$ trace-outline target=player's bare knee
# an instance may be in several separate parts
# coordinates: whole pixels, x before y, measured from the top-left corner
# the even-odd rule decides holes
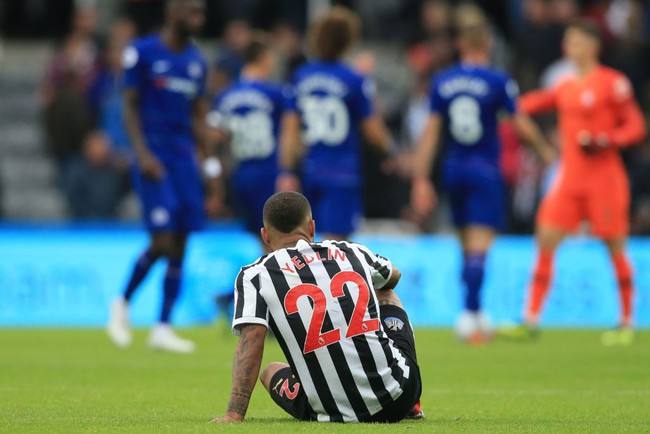
[[[278,362],[272,362],[264,368],[261,372],[259,377],[261,382],[268,392],[270,389],[270,384],[271,380],[276,373],[282,369],[288,366],[287,364]]]
[[[605,240],[605,243],[610,254],[610,255],[615,256],[625,251],[625,238],[614,238]]]
[[[551,228],[542,228],[537,231],[536,237],[537,241],[540,248],[546,251],[552,252],[556,250],[558,246],[564,237],[564,233],[560,230]]]
[[[271,363],[261,370],[259,377],[260,381],[268,392],[269,388],[270,387],[268,387],[270,379],[269,371],[271,366]]]
[[[153,235],[150,250],[159,257],[163,257],[170,258],[174,256],[175,252],[175,245],[173,236],[171,234],[164,233],[160,234]]]
[[[463,250],[467,253],[484,253],[488,251],[493,241],[495,234],[493,229],[485,226],[472,225],[466,228],[461,231],[462,235],[461,237],[463,246]]]

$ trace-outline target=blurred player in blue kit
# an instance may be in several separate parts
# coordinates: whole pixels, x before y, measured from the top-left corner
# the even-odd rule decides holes
[[[463,254],[462,279],[466,288],[463,312],[459,318],[456,329],[459,339],[480,342],[490,337],[491,331],[489,320],[481,309],[480,291],[483,284],[486,255],[497,232],[504,224],[506,195],[500,167],[500,144],[497,129],[501,113],[511,117],[520,137],[535,149],[546,163],[551,163],[556,155],[531,119],[517,110],[516,100],[518,95],[517,85],[509,76],[490,67],[491,34],[486,19],[475,6],[467,6],[458,11],[458,47],[462,62],[436,75],[432,81],[430,93],[430,115],[419,142],[411,198],[414,209],[423,215],[432,212],[437,200],[431,177],[431,168],[442,138],[447,141],[448,148],[443,167],[443,182],[449,196],[453,221],[459,232]]]
[[[144,222],[150,235],[150,244],[137,260],[124,293],[112,305],[107,330],[112,342],[121,347],[129,346],[133,339],[128,318],[128,307],[135,292],[155,262],[161,258],[166,258],[168,263],[163,285],[163,300],[158,324],[153,328],[149,337],[149,346],[156,349],[185,353],[193,352],[194,342],[178,337],[170,327],[171,314],[180,291],[186,245],[189,233],[203,229],[206,209],[203,181],[196,148],[203,145],[203,124],[208,108],[203,100],[206,75],[206,62],[191,38],[200,30],[204,22],[205,0],[167,0],[165,25],[160,33],[137,40],[124,52],[125,86],[125,124],[137,158],[137,163],[133,168],[133,182],[141,201]],[[212,198],[213,182],[220,174],[219,162],[212,157],[205,160],[204,169],[208,182],[208,199]]]
[[[362,140],[385,151],[389,148],[390,138],[383,122],[373,109],[374,85],[371,80],[355,72],[341,60],[358,36],[360,26],[358,17],[348,10],[340,7],[335,7],[313,24],[309,36],[312,53],[315,59],[297,70],[292,80],[293,96],[290,101],[292,113],[285,124],[286,132],[282,141],[280,162],[282,171],[278,183],[278,190],[303,190],[312,205],[315,218],[319,223],[318,230],[325,239],[344,239],[355,230],[363,208],[362,200],[361,151]],[[302,187],[296,174],[302,162]]]
[[[262,214],[265,201],[275,193],[276,179],[278,175],[278,145],[282,122],[287,108],[287,101],[281,87],[268,81],[274,70],[275,62],[273,51],[263,35],[256,35],[243,51],[244,65],[240,78],[216,97],[212,109],[207,118],[210,139],[220,146],[229,144],[236,166],[233,176],[233,189],[237,212],[244,222],[247,230],[259,236],[259,231],[263,224]]]

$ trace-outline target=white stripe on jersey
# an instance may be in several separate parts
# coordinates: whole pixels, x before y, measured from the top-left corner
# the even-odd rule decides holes
[[[335,397],[341,397],[340,402],[337,398],[337,404],[346,422],[356,420],[356,416],[352,418],[345,416],[349,414],[355,415],[354,411],[347,397],[343,386],[337,373],[337,369],[331,356],[326,348],[322,348],[316,352],[327,379],[336,379],[335,388],[331,390]],[[376,397],[365,375],[360,375],[355,378],[359,386],[361,386],[360,391],[365,403],[372,415],[381,410],[381,405],[376,401]],[[328,312],[333,324],[347,324],[341,307],[338,298],[333,297],[329,291],[324,291],[328,300],[329,305]],[[364,372],[357,352],[351,340],[345,340],[347,345],[343,348],[347,362],[352,372]],[[328,288],[331,280],[322,262],[314,261],[311,266],[311,270],[316,280],[316,285],[322,288]],[[304,248],[304,252],[316,256],[315,251],[308,245]],[[341,333],[343,336],[346,330],[342,329]],[[368,315],[363,319],[369,319]],[[346,349],[349,345],[352,349]],[[374,399],[375,402],[368,402]]]
[[[257,312],[258,308],[257,303],[258,299],[256,290],[252,284],[251,279],[244,279],[240,280],[239,274],[235,282],[234,293],[234,302],[235,310],[234,314],[237,319],[233,321],[232,326],[235,334],[239,336],[239,326],[242,324],[257,324],[266,326],[268,329],[268,311],[264,318],[258,317]],[[242,273],[250,269],[262,261],[259,260],[251,266],[242,268]],[[238,290],[238,285],[241,283],[243,287]],[[241,313],[237,312],[238,308],[241,308]],[[239,299],[243,296],[243,300]]]
[[[315,412],[320,415],[327,415],[310,374],[304,358],[302,348],[297,341],[295,336],[288,322],[287,317],[284,315],[273,315],[273,318],[289,351],[302,386],[309,399],[309,402]],[[262,285],[262,295],[267,301],[267,305],[270,312],[284,312],[284,307],[282,302],[277,295],[275,288],[271,285]],[[282,250],[275,253],[280,265],[291,260],[286,251]],[[265,267],[261,272],[262,274],[261,278],[265,282],[272,282]],[[329,415],[326,420],[329,421]]]
[[[386,371],[390,374],[381,376],[384,386],[389,392],[392,398],[396,399],[402,394],[402,390],[398,383],[394,381],[390,373],[390,369],[386,364],[386,357],[379,341],[374,338],[368,342],[376,367],[385,366]],[[394,346],[393,341],[386,336],[390,343],[390,347],[393,357],[398,360],[398,365],[403,368],[405,378],[409,378],[409,367],[401,353]],[[372,282],[376,281],[376,277],[371,273],[370,268],[355,244],[341,242],[353,250],[363,265],[366,272],[366,280]],[[368,401],[366,403],[372,415],[382,409],[381,404],[377,401],[373,391],[369,386],[368,379],[364,375],[363,379],[368,385],[368,390],[375,402],[376,408],[374,405],[368,406]],[[358,353],[352,344],[352,351],[346,353],[346,359],[355,358],[359,361],[359,367],[361,364]],[[379,310],[379,304],[375,291],[371,290],[370,295]],[[337,248],[334,243],[325,240],[322,245],[332,248]],[[387,260],[390,271],[389,277],[392,274],[392,264]],[[370,313],[367,309],[364,319],[370,319]],[[376,282],[377,286],[383,287],[386,282]],[[383,331],[383,322],[380,320],[380,326]],[[346,263],[351,267],[349,260],[346,259]]]
[[[389,339],[390,343],[390,347],[393,357],[399,361],[398,365],[403,368],[405,378],[409,378],[410,374],[410,368],[400,351],[394,346],[393,341]],[[380,348],[371,347],[373,356],[377,365],[380,366],[385,363],[385,356],[382,349]],[[360,258],[363,258],[363,253],[360,251],[364,249],[366,254],[373,254],[368,249],[357,244],[342,242],[355,251]],[[387,263],[390,269],[389,277],[392,275],[393,269],[389,261],[383,258],[379,258],[383,266]],[[382,376],[386,389],[390,391],[390,378]],[[402,392],[401,388],[400,388],[390,395],[395,399],[400,396]],[[372,296],[375,300],[376,305],[379,305],[374,291],[371,291]],[[379,322],[383,330],[384,325],[383,322]],[[369,276],[369,278],[375,280],[375,276]],[[364,261],[364,266],[368,263]],[[379,283],[383,288],[383,284]],[[368,269],[365,271],[369,272]]]
[[[387,259],[378,255],[374,255],[368,248],[359,244],[354,244],[346,242],[342,242],[342,243],[355,250],[360,258],[364,258],[367,256],[374,256],[377,261],[377,265],[388,268],[388,272],[387,276],[383,276],[378,273],[371,273],[372,275],[370,277],[377,290],[383,287],[393,274],[393,268],[391,262]]]

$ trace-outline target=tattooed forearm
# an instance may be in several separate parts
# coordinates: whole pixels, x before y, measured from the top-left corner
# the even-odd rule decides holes
[[[231,394],[227,412],[237,413],[242,416],[246,415],[247,410],[250,400],[251,394],[246,392],[241,392],[232,390]]]
[[[252,392],[256,383],[260,368],[264,346],[264,341],[266,333],[266,327],[258,325],[246,325],[242,327],[240,339],[235,354],[233,362],[233,371],[232,386],[228,410],[228,414],[235,414],[239,416],[243,419],[247,410]]]

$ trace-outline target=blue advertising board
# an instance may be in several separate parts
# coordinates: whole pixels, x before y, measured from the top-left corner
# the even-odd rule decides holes
[[[110,301],[119,294],[128,278],[133,261],[146,245],[148,236],[135,227],[6,227],[0,227],[0,326],[22,327],[51,326],[101,326],[106,322]],[[445,236],[414,236],[404,237],[360,236],[357,240],[390,259],[402,270],[403,278],[397,290],[414,324],[418,326],[450,326],[461,309],[462,285],[460,279],[461,253],[456,239]],[[552,289],[543,317],[543,325],[563,327],[608,327],[616,324],[619,309],[615,278],[605,249],[598,241],[587,238],[569,239],[558,252]],[[217,313],[214,297],[231,291],[240,267],[256,259],[261,249],[256,238],[237,229],[222,228],[195,235],[190,242],[182,295],[174,317],[176,323],[188,325],[214,322]],[[500,237],[488,258],[484,295],[485,308],[497,323],[519,321],[535,253],[533,240],[529,237]],[[641,327],[650,327],[650,239],[633,239],[630,243],[630,255],[636,271],[636,324]],[[131,313],[133,324],[144,326],[155,323],[161,300],[160,287],[164,271],[164,263],[155,266],[133,301]]]

